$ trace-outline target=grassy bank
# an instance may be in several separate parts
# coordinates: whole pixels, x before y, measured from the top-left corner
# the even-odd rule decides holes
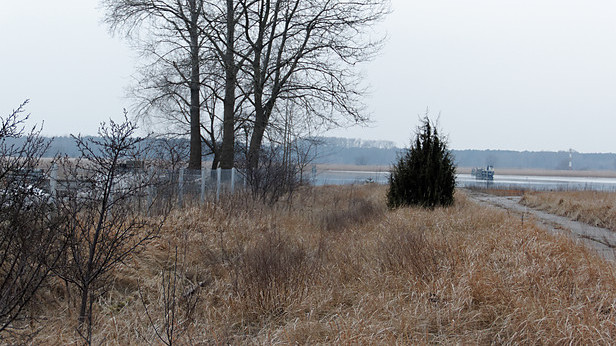
[[[391,211],[385,209],[385,187],[368,185],[351,187],[326,187],[301,191],[292,202],[269,207],[254,204],[240,198],[174,212],[159,237],[114,273],[102,298],[95,303],[94,343],[123,344],[158,343],[172,336],[180,344],[301,343],[534,343],[609,343],[616,334],[616,273],[612,265],[566,238],[556,236],[498,210],[479,208],[459,193],[452,208],[429,210],[407,208]],[[60,282],[51,284],[38,298],[46,303],[39,313],[45,318],[28,321],[24,330],[39,330],[32,342],[39,344],[79,343],[79,338],[74,331],[76,295]]]
[[[536,208],[547,211],[551,213],[563,216],[592,225],[605,228],[616,231],[616,193],[592,191],[557,191],[553,192],[527,192],[520,202],[530,207]]]

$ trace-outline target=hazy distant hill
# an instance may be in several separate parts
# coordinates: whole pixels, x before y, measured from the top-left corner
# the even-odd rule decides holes
[[[373,141],[356,139],[329,137],[323,137],[318,139],[320,143],[317,147],[317,163],[343,164],[366,165],[390,165],[395,161],[397,154],[401,149],[396,147],[394,143],[390,141]]]
[[[77,147],[75,144],[75,140],[71,137],[65,136],[60,137],[48,138],[46,140],[52,140],[49,148],[43,157],[53,157],[59,154],[62,155],[67,155],[70,157],[75,157],[79,155]],[[20,146],[25,142],[25,137],[21,137],[17,138],[6,138],[5,140],[7,145],[11,145]]]
[[[535,152],[527,151],[485,150],[451,150],[457,165],[461,167],[481,167],[489,164],[499,168],[534,169],[568,169],[569,163],[569,152],[562,151],[558,152],[539,151]],[[396,148],[393,142],[385,141],[371,141],[342,138],[321,138],[322,143],[318,148],[318,162],[336,164],[379,165],[391,165],[396,159],[398,154],[403,148]],[[610,153],[581,153],[573,152],[572,157],[573,170],[616,170],[616,154]]]
[[[393,164],[402,149],[395,146],[394,142],[382,140],[378,141],[348,138],[326,137],[320,137],[317,142],[315,163],[362,165],[383,165],[387,166]],[[481,167],[489,164],[499,168],[532,169],[567,169],[569,164],[569,152],[562,151],[558,152],[539,151],[535,152],[527,151],[485,150],[452,150],[457,166],[464,167]],[[616,170],[616,154],[610,153],[580,153],[574,152],[572,156],[573,170]],[[69,137],[56,137],[53,141],[47,155],[51,157],[59,153],[71,156],[77,156],[78,152],[73,139]],[[9,143],[21,143],[24,139],[9,139]]]
[[[568,169],[569,163],[569,152],[562,151],[558,152],[549,152],[545,151],[535,152],[526,151],[522,152],[498,150],[454,150],[453,153],[459,166],[469,167],[484,166],[489,164],[499,168],[509,168],[524,169],[528,168],[539,169],[557,169],[561,170]],[[572,168],[575,170],[616,170],[616,154],[610,153],[581,153],[573,152],[572,157]]]

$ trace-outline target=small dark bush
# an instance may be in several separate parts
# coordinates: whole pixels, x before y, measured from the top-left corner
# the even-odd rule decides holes
[[[454,201],[455,179],[455,168],[453,160],[444,140],[440,137],[436,129],[427,116],[422,120],[422,124],[418,129],[414,143],[399,159],[392,171],[389,181],[389,189],[387,194],[388,206],[392,208],[407,205],[417,205],[430,208],[440,205],[445,206],[451,205]]]

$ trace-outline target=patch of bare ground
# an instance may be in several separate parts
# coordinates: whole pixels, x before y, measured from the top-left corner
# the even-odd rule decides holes
[[[542,210],[558,215],[567,217],[573,220],[580,221],[594,226],[606,228],[616,232],[616,193],[610,192],[588,191],[556,191],[552,192],[527,192],[521,200],[521,204],[534,208]]]
[[[113,284],[95,305],[94,343],[121,344],[159,343],[170,325],[174,327],[174,341],[180,344],[304,344],[325,343],[382,344],[437,343],[610,344],[616,334],[616,272],[613,266],[589,250],[566,237],[551,234],[529,222],[521,223],[519,218],[493,208],[482,208],[458,192],[454,207],[431,210],[407,208],[390,211],[385,209],[385,186],[367,186],[312,188],[299,192],[291,202],[269,207],[254,204],[240,197],[174,212],[160,236],[113,274]],[[39,331],[31,342],[38,344],[80,343],[72,323],[75,297],[58,281],[42,293],[44,319],[33,320],[27,328]],[[170,290],[164,278],[175,272],[177,290]]]

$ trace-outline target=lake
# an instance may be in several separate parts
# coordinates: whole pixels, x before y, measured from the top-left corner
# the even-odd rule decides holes
[[[456,174],[457,187],[484,187],[491,188],[541,190],[583,190],[616,191],[616,178],[582,177],[548,176],[518,175],[503,175],[495,174],[493,181],[487,181],[477,180],[469,174]],[[347,170],[327,169],[318,171],[314,180],[316,186],[329,185],[337,185],[360,184],[371,182],[382,184],[387,184],[389,177],[389,171],[365,171]]]

